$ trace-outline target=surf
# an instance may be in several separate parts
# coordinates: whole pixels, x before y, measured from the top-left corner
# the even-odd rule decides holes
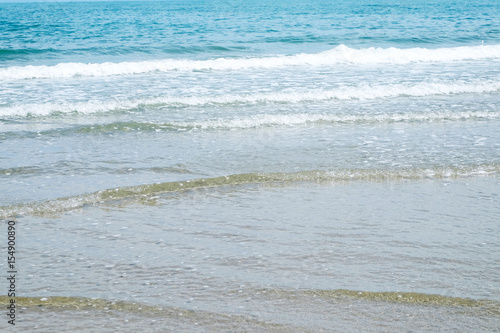
[[[63,114],[86,114],[143,110],[149,108],[156,108],[211,107],[277,104],[290,104],[320,102],[358,100],[370,100],[400,98],[438,96],[465,94],[494,94],[500,91],[500,81],[482,80],[469,82],[458,81],[424,82],[391,84],[348,86],[341,86],[330,89],[295,89],[291,91],[260,92],[247,94],[229,94],[182,96],[172,96],[168,95],[134,99],[92,100],[88,101],[59,103],[55,102],[24,104],[18,103],[0,106],[0,117],[23,117],[32,116],[36,117]]]
[[[219,58],[202,60],[178,59],[164,59],[141,61],[107,62],[101,63],[61,63],[50,66],[45,65],[13,66],[5,68],[0,68],[0,80],[14,80],[63,78],[116,76],[163,72],[194,71],[234,71],[252,69],[268,69],[289,67],[296,68],[343,65],[406,64],[423,62],[436,63],[446,63],[462,61],[493,60],[500,60],[500,44],[490,45],[464,46],[432,49],[428,48],[391,48],[372,47],[355,49],[342,44],[326,51],[311,54],[303,53],[288,55],[275,55],[252,57]]]

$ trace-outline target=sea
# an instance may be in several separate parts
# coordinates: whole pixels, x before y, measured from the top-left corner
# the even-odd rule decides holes
[[[500,3],[496,0],[168,0],[164,1],[0,2],[0,244],[2,251],[0,266],[0,330],[26,332],[407,332],[500,332]]]

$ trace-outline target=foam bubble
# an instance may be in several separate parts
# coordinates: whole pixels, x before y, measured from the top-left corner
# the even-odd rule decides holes
[[[270,115],[266,114],[234,119],[211,120],[200,122],[188,122],[164,124],[163,126],[173,129],[191,128],[208,129],[238,129],[255,128],[271,126],[296,126],[311,123],[328,123],[332,124],[339,123],[381,123],[404,122],[413,122],[418,121],[423,122],[447,120],[455,121],[480,118],[483,119],[496,119],[500,118],[500,112],[468,111],[462,112],[442,111],[441,112],[395,113],[371,114],[302,114],[280,115]]]

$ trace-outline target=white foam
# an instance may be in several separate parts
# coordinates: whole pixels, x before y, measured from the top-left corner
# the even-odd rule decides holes
[[[254,128],[270,126],[294,126],[312,123],[377,123],[400,122],[427,121],[427,122],[445,120],[450,120],[455,121],[475,118],[492,119],[500,119],[500,112],[468,111],[460,112],[445,111],[441,112],[400,113],[372,114],[302,114],[280,115],[269,115],[265,114],[248,117],[232,119],[226,119],[197,122],[187,122],[170,124],[179,127],[191,127],[203,129],[239,129]]]
[[[103,76],[140,74],[153,72],[212,70],[238,70],[254,68],[278,68],[290,66],[329,66],[343,63],[356,64],[403,64],[415,62],[448,62],[468,60],[495,59],[500,59],[500,45],[464,46],[460,47],[431,49],[423,48],[411,48],[407,49],[391,48],[371,48],[356,49],[341,45],[327,51],[313,54],[280,55],[276,56],[247,58],[220,58],[208,60],[193,60],[169,59],[146,61],[113,63],[109,62],[103,63],[62,63],[52,66],[16,66],[5,68],[0,68],[0,80],[30,79],[39,78],[64,78],[82,76]]]
[[[217,105],[235,105],[277,103],[296,103],[317,102],[335,100],[364,100],[403,97],[422,97],[426,96],[471,93],[492,93],[500,91],[500,81],[481,81],[477,82],[452,82],[432,83],[424,82],[416,84],[394,84],[390,85],[343,87],[327,90],[284,91],[278,92],[247,94],[229,94],[204,96],[163,96],[144,99],[133,99],[121,100],[56,103],[20,104],[0,107],[0,116],[45,116],[57,112],[66,113],[77,112],[83,114],[130,110],[140,107],[171,107]]]

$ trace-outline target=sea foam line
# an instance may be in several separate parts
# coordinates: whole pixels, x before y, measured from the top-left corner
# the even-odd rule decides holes
[[[449,62],[471,60],[494,59],[500,59],[500,45],[490,45],[468,46],[432,49],[422,48],[411,48],[407,49],[393,48],[377,48],[373,47],[360,49],[356,49],[341,45],[329,50],[312,54],[279,55],[275,56],[243,58],[219,58],[206,60],[168,59],[131,62],[79,63],[62,63],[51,66],[14,66],[6,68],[0,68],[0,80],[32,79],[47,78],[65,78],[81,76],[103,76],[140,74],[152,72],[187,71],[225,70],[264,69],[279,68],[291,66],[327,66],[339,64],[404,64],[418,62]]]
[[[388,123],[411,122],[457,121],[480,119],[500,119],[500,111],[432,111],[430,112],[386,113],[365,114],[312,114],[308,113],[288,114],[259,114],[245,117],[212,119],[203,121],[162,123],[152,122],[123,121],[100,124],[81,125],[65,128],[59,128],[40,131],[36,129],[31,132],[24,131],[20,133],[16,132],[4,132],[5,137],[11,139],[47,136],[65,136],[75,134],[95,134],[123,132],[150,132],[200,130],[239,130],[269,127],[284,127],[299,126],[311,124],[325,125],[345,124]],[[38,172],[36,168],[17,168],[13,169],[0,169],[0,174],[5,173]]]
[[[423,82],[415,84],[397,84],[370,86],[366,85],[341,87],[328,90],[284,91],[265,93],[243,94],[230,94],[203,96],[163,96],[139,99],[55,103],[31,104],[20,104],[0,107],[0,117],[17,116],[45,116],[55,113],[70,113],[74,112],[85,114],[133,110],[138,108],[161,107],[218,106],[245,105],[273,103],[284,103],[289,104],[296,103],[317,102],[333,100],[367,100],[400,97],[422,97],[436,95],[442,95],[474,93],[494,93],[500,91],[500,81],[482,81],[478,82]]]
[[[444,179],[494,175],[500,173],[500,164],[490,164],[426,168],[412,168],[383,170],[379,169],[363,169],[317,170],[283,173],[257,173],[237,174],[219,177],[198,179],[113,188],[80,195],[39,202],[33,202],[24,204],[8,206],[0,206],[0,218],[4,219],[27,215],[53,217],[57,216],[65,212],[82,208],[86,206],[101,206],[118,202],[121,206],[127,202],[154,204],[158,198],[158,194],[205,188],[217,188],[225,186],[236,186],[246,184],[284,183],[303,182],[335,182],[358,181],[369,181],[373,182],[427,179]]]
[[[375,123],[416,122],[427,122],[448,120],[451,121],[456,121],[472,119],[500,119],[500,112],[474,111],[455,112],[449,111],[437,111],[439,112],[399,113],[361,114],[298,114],[280,115],[264,114],[240,118],[210,120],[198,122],[184,122],[160,124],[150,124],[150,128],[145,127],[150,130],[160,130],[164,129],[168,130],[213,129],[244,129],[277,126],[298,126],[308,124],[316,124]],[[127,130],[133,130],[134,126],[130,126]]]

